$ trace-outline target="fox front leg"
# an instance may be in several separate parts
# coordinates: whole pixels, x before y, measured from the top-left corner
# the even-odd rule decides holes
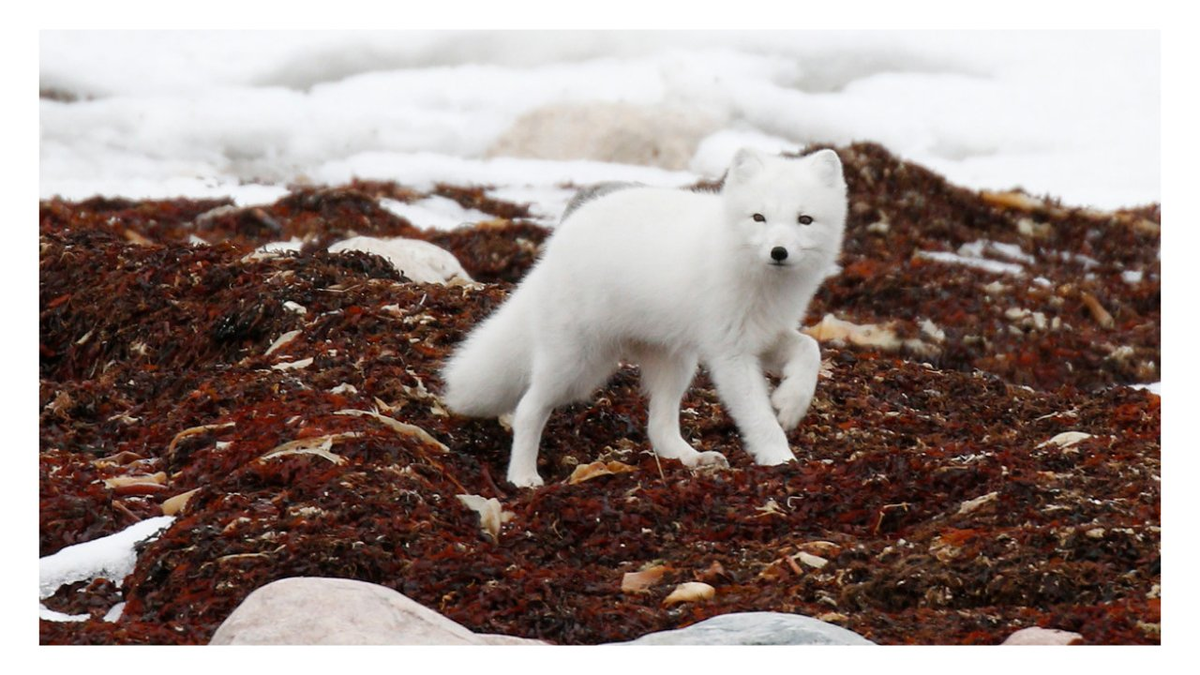
[[[739,428],[748,452],[760,466],[781,464],[795,459],[784,432],[773,413],[768,397],[767,384],[759,359],[745,354],[716,358],[707,362],[708,369],[720,397]]]
[[[771,396],[771,402],[777,413],[777,419],[784,430],[789,431],[795,428],[806,413],[814,397],[821,362],[819,344],[811,337],[794,330],[783,332],[778,341],[766,355],[764,360],[768,370],[780,376],[782,380]]]

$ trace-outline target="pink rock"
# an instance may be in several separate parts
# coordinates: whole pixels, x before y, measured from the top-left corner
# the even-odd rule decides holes
[[[478,634],[389,588],[356,580],[302,577],[279,580],[254,590],[218,629],[209,644],[216,645],[457,645],[546,644],[540,641],[499,635]]]
[[[1056,629],[1048,629],[1037,627],[1031,627],[1016,631],[1001,644],[1018,646],[1031,645],[1068,645],[1077,640],[1082,640],[1082,634]]]

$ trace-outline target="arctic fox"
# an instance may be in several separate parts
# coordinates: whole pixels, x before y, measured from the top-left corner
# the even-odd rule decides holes
[[[736,154],[720,193],[619,185],[572,205],[546,245],[542,257],[504,304],[470,334],[444,366],[445,402],[455,413],[486,418],[512,412],[513,442],[507,480],[524,488],[544,484],[535,466],[542,431],[553,408],[590,397],[625,360],[640,365],[643,389],[649,397],[648,435],[655,453],[687,465],[728,464],[723,454],[697,451],[680,435],[679,406],[700,362],[704,364],[741,434],[745,448],[758,464],[779,464],[795,459],[784,433],[802,419],[814,395],[820,363],[819,345],[797,329],[817,288],[834,267],[842,242],[847,211],[846,189],[840,160],[833,150],[822,150],[798,159],[773,158],[745,148]],[[770,394],[764,369],[782,378]]]

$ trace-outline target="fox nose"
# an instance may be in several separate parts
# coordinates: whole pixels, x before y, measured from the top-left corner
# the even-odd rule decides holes
[[[776,262],[781,262],[787,259],[788,255],[788,251],[784,247],[776,246],[770,251],[771,258]]]

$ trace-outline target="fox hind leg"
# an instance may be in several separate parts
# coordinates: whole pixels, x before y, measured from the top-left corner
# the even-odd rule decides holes
[[[545,484],[537,471],[537,459],[540,442],[545,426],[554,408],[584,398],[605,382],[616,368],[616,358],[594,353],[591,359],[580,358],[589,350],[567,350],[555,345],[535,355],[530,385],[521,398],[513,415],[513,444],[506,479],[517,487],[536,487]]]
[[[548,400],[540,387],[535,382],[522,397],[513,415],[513,441],[511,455],[506,477],[509,482],[519,487],[537,487],[543,485],[544,481],[537,472],[537,460],[538,448],[545,425],[554,407]]]
[[[670,354],[657,350],[645,349],[638,355],[643,388],[649,398],[648,433],[654,451],[661,457],[681,460],[683,464],[690,467],[713,464],[728,466],[726,458],[718,452],[699,452],[683,439],[679,423],[680,404],[694,376],[698,362],[695,354]]]

